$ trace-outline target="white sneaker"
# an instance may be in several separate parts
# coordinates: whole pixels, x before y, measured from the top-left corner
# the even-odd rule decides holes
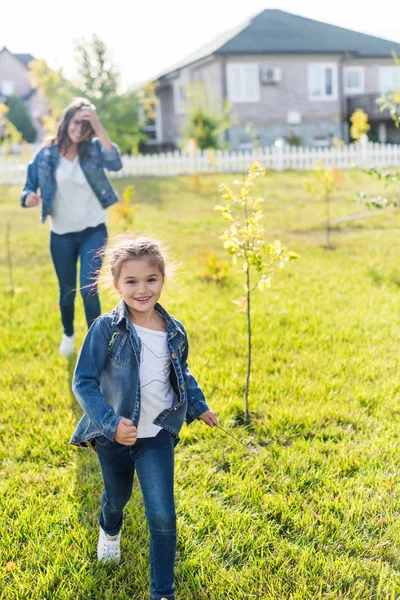
[[[75,337],[74,335],[70,336],[63,334],[61,342],[59,348],[59,352],[61,355],[68,356],[72,355],[75,351],[74,345],[75,341]]]
[[[108,536],[100,526],[100,531],[97,550],[98,554],[98,560],[100,561],[109,562],[114,561],[119,562],[121,555],[120,548],[121,532],[116,537],[112,536]]]

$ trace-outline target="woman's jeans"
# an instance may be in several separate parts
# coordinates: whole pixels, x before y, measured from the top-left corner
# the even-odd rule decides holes
[[[102,258],[98,252],[106,242],[108,237],[106,225],[102,224],[96,227],[86,229],[80,232],[69,233],[61,235],[51,232],[50,243],[50,250],[59,283],[60,293],[59,302],[64,333],[68,336],[72,336],[74,332],[74,306],[76,293],[77,273],[77,266],[78,256],[80,260],[80,289],[83,300],[86,319],[88,327],[101,314],[101,310],[95,278],[101,268]]]
[[[138,439],[134,446],[125,446],[109,440],[103,436],[96,438],[96,447],[103,475],[104,489],[101,499],[100,525],[108,535],[117,535],[122,527],[123,510],[131,495],[135,469],[142,491],[147,521],[150,532],[150,558],[151,600],[159,600],[163,598],[174,600],[174,569],[176,549],[176,517],[174,499],[174,455],[175,437],[163,428],[155,437]]]

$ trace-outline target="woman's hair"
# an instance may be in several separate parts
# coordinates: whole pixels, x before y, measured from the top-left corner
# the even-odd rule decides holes
[[[56,136],[51,141],[51,145],[58,145],[59,149],[65,151],[72,143],[68,135],[68,130],[70,122],[76,112],[81,109],[93,107],[93,104],[88,100],[84,98],[75,98],[65,110],[61,119]],[[94,138],[95,133],[89,123],[87,125],[90,129],[90,134],[86,139],[78,144],[78,152],[81,157],[86,157],[88,154],[88,149],[90,141]]]

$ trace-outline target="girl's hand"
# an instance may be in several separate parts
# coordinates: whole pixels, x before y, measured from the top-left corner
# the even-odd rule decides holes
[[[85,107],[81,109],[81,116],[82,120],[88,122],[97,135],[101,127],[101,124],[94,105],[90,107]]]
[[[120,421],[119,421],[115,435],[114,440],[123,445],[130,446],[135,444],[137,439],[137,428],[133,425],[131,420],[121,417]]]
[[[218,424],[216,414],[213,410],[210,409],[201,414],[198,418],[202,420],[208,425],[211,427]]]
[[[41,197],[38,195],[34,193],[30,193],[30,194],[26,196],[25,201],[25,206],[28,207],[38,206],[39,205],[41,201]]]

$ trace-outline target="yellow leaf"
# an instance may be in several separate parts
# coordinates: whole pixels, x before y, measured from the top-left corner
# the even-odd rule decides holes
[[[12,561],[9,561],[5,566],[5,570],[7,571],[11,571],[15,566],[16,568],[16,563]]]

